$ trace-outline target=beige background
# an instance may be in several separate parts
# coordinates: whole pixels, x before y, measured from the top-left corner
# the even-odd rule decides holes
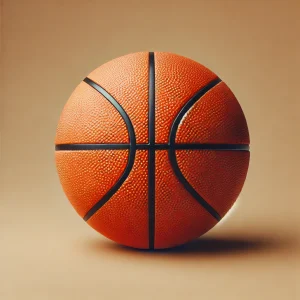
[[[300,1],[257,0],[169,1],[75,1],[1,0],[1,171],[0,236],[0,299],[39,299],[74,300],[81,299],[239,299],[300,299],[300,293],[296,286],[299,275],[299,154],[299,66],[299,39]],[[58,117],[72,90],[89,72],[110,59],[129,53],[144,50],[169,51],[189,57],[202,63],[217,73],[232,89],[242,105],[248,121],[251,137],[251,163],[248,178],[237,205],[223,221],[203,238],[181,249],[152,253],[123,248],[101,237],[80,219],[69,204],[61,189],[55,169],[53,144]]]

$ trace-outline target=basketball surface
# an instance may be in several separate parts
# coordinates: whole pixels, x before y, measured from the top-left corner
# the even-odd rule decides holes
[[[92,227],[105,236],[123,245],[145,249],[160,249],[180,245],[200,236],[213,227],[230,209],[240,193],[246,177],[249,161],[249,135],[246,121],[239,103],[229,88],[216,74],[197,62],[175,54],[158,52],[142,52],[127,55],[113,60],[101,66],[88,75],[77,87],[70,97],[63,110],[58,124],[56,138],[56,164],[62,186],[67,197],[79,215]]]

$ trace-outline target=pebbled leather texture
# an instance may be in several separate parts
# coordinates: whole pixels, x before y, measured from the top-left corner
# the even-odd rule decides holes
[[[177,130],[176,142],[181,143],[200,143],[233,144],[249,144],[249,137],[246,119],[240,106],[234,95],[224,82],[221,82],[209,91],[198,101],[192,106],[182,119],[182,121]]]
[[[58,144],[85,143],[129,143],[129,138],[126,126],[124,121],[118,112],[111,103],[95,90],[84,82],[81,82],[70,97],[63,110],[58,124],[55,143]]]
[[[120,188],[103,207],[96,212],[88,221],[88,224],[92,226],[95,230],[99,231],[107,237],[117,242],[127,246],[146,249],[149,245],[148,240],[148,170],[147,166],[148,158],[148,151],[144,150],[138,150],[133,168],[128,177]]]
[[[155,124],[156,142],[159,143],[167,143],[172,123],[175,118],[188,99],[192,97],[195,93],[206,85],[212,80],[218,78],[215,74],[202,65],[192,60],[175,54],[167,53],[155,53],[155,93],[156,97],[155,102],[155,116],[156,120]]]
[[[148,52],[142,52],[120,57],[104,64],[89,74],[87,77],[94,81],[110,93],[120,104],[129,116],[135,130],[137,143],[148,143]]]
[[[176,156],[179,167],[184,176],[197,192],[222,216],[224,216],[234,203],[240,193],[246,177],[249,163],[249,152],[245,151],[220,151],[198,150],[176,150]]]
[[[185,189],[173,172],[168,156],[167,150],[156,151],[156,162],[155,213],[155,248],[167,248],[183,244],[200,236],[213,227],[218,221],[212,217]]]
[[[128,158],[128,150],[99,150],[95,151],[55,151],[57,169],[63,189],[70,202],[81,217],[83,217],[90,208],[99,201],[116,182],[122,174],[126,166]]]

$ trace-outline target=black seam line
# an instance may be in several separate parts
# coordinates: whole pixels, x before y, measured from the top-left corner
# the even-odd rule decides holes
[[[130,148],[130,144],[60,144],[55,146],[55,150],[58,151],[74,151],[93,150],[103,150],[108,149],[113,150],[124,149],[128,149]]]
[[[249,145],[245,144],[211,144],[189,143],[178,143],[171,146],[177,150],[210,150],[223,151],[221,150],[230,151],[249,151]],[[74,151],[95,150],[115,150],[130,149],[130,144],[59,144],[55,146],[55,151]],[[156,150],[167,150],[171,147],[170,144],[165,143],[165,144],[161,143],[161,144],[158,143],[153,145],[149,144],[136,144],[136,150],[147,150],[153,148]]]
[[[149,80],[148,84],[149,91],[148,100],[149,104],[148,127],[148,140],[149,144],[148,159],[148,219],[149,241],[149,249],[154,249],[155,239],[155,80],[154,53],[149,51]]]
[[[86,221],[102,207],[113,195],[121,186],[128,176],[133,166],[135,158],[136,150],[136,139],[134,129],[129,117],[125,111],[122,107],[109,93],[96,83],[89,78],[85,78],[84,81],[101,94],[116,108],[122,117],[125,122],[128,131],[130,143],[129,146],[129,156],[128,161],[123,173],[112,188],[92,207],[85,215],[83,219]]]
[[[186,103],[176,117],[173,122],[170,133],[169,138],[169,144],[171,145],[175,144],[175,140],[178,127],[180,123],[180,122],[188,110],[205,94],[215,86],[222,81],[218,78],[209,83],[204,87],[197,91]]]
[[[178,114],[175,119],[172,125],[169,137],[169,141],[170,147],[168,152],[171,165],[175,174],[179,180],[183,185],[188,192],[194,197],[196,201],[212,215],[215,219],[219,221],[221,217],[218,213],[210,204],[206,202],[203,198],[192,186],[187,180],[182,173],[179,167],[176,156],[175,149],[173,146],[175,144],[175,140],[178,127],[182,119],[186,113],[199,99],[216,85],[222,81],[218,78],[217,78],[195,93],[195,95],[190,98]]]

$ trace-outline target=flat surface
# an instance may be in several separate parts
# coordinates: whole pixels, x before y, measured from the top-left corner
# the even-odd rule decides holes
[[[71,1],[3,0],[2,6],[0,127],[1,131],[0,200],[0,298],[5,300],[34,299],[76,300],[81,299],[246,299],[300,299],[299,282],[299,166],[299,66],[299,1],[190,1],[135,1],[129,2]],[[54,165],[54,137],[59,114],[72,91],[85,76],[98,66],[111,59],[127,53],[146,50],[170,51],[192,58],[216,72],[230,86],[243,108],[249,125],[251,144],[251,160],[248,178],[237,204],[227,217],[204,237],[186,246],[172,250],[156,252],[139,251],[119,246],[96,233],[75,213],[62,191]]]
[[[299,293],[296,289],[297,272],[299,272],[299,247],[295,240],[296,235],[293,229],[297,220],[286,222],[271,222],[245,214],[241,205],[231,217],[202,238],[182,248],[152,253],[147,251],[134,250],[120,246],[101,237],[91,229],[65,205],[57,207],[43,203],[59,200],[52,195],[46,197],[40,196],[41,202],[33,209],[38,214],[27,212],[26,205],[14,209],[14,213],[1,219],[4,229],[1,239],[1,295],[3,299],[97,299],[101,298],[114,299],[183,299],[187,297],[197,300],[202,295],[210,299],[222,298],[229,299],[299,299]],[[60,214],[56,214],[60,209],[65,211],[64,217]],[[39,213],[45,209],[47,213]]]

